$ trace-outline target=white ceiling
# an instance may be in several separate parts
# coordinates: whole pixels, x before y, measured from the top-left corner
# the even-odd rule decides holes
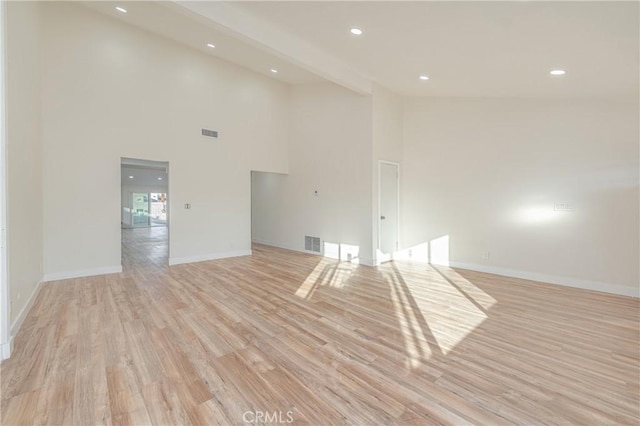
[[[217,29],[209,22],[177,6],[173,2],[161,1],[84,1],[78,2],[86,7],[124,22],[164,36],[198,50],[208,55],[214,56],[233,63],[239,64],[251,70],[286,83],[299,84],[321,81],[321,78],[260,48],[235,38]],[[118,12],[115,8],[118,4],[126,8],[127,13]],[[214,49],[207,47],[208,42],[216,45]],[[272,68],[278,70],[277,74],[270,72]]]
[[[267,20],[347,63],[361,73],[401,94],[411,96],[563,97],[629,97],[639,95],[639,10],[637,2],[534,2],[530,1],[494,2],[368,2],[282,2],[260,1],[256,2],[240,2],[235,5]],[[557,68],[568,70],[564,77],[552,77],[547,72]],[[348,29],[354,26],[363,29],[365,35],[357,37],[350,34]],[[417,76],[424,73],[431,77],[427,82],[420,81]]]
[[[168,175],[165,168],[161,168],[136,165],[127,165],[123,164],[121,167],[121,185],[146,186],[161,186],[166,187],[167,183]],[[129,177],[133,175],[133,179]]]
[[[639,90],[639,6],[637,2],[574,2],[504,1],[500,2],[368,1],[345,2],[341,1],[173,2],[83,2],[86,6],[126,22],[163,35],[199,50],[291,84],[310,83],[325,78],[363,93],[370,91],[366,85],[373,81],[405,96],[436,96],[570,98],[637,98]],[[348,32],[353,25],[362,28],[365,34],[358,38]],[[568,70],[562,78],[549,75],[549,70],[558,68]],[[115,10],[116,4],[124,4],[130,13],[122,14]],[[427,82],[418,80],[420,73],[431,77]],[[214,42],[216,49],[206,48],[206,42]],[[269,73],[271,68],[279,69],[278,74]]]

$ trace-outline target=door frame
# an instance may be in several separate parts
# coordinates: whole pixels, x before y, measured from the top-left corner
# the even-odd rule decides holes
[[[387,261],[393,260],[395,253],[399,250],[400,244],[400,163],[386,160],[378,160],[378,191],[377,214],[377,221],[378,225],[377,232],[376,263],[380,264]],[[388,165],[395,166],[397,171],[396,182],[396,204],[397,210],[396,233],[397,243],[395,252],[388,255],[383,255],[380,249],[381,247],[381,230],[382,226],[381,211],[382,188],[381,187],[382,173],[381,173],[383,165]]]
[[[118,202],[120,206],[119,210],[120,210],[118,222],[121,224],[123,187],[122,183],[121,172],[124,160],[128,164],[144,165],[150,163],[166,163],[166,168],[167,180],[166,191],[167,203],[166,201],[167,227],[167,252],[168,260],[167,265],[171,265],[171,237],[172,227],[170,222],[171,220],[171,210],[170,201],[172,190],[172,185],[171,162],[168,160],[155,160],[135,158],[133,157],[120,156],[117,163],[118,171],[118,183],[120,190],[120,197]],[[120,238],[119,251],[119,257],[122,265],[122,228],[119,224],[118,229]],[[133,192],[129,191],[129,198],[132,202],[132,196]],[[132,218],[132,229],[134,228]]]
[[[6,99],[6,60],[5,56],[6,48],[6,1],[1,1],[0,6],[0,361],[10,357],[12,346],[10,331],[10,309],[8,283],[7,217],[7,122]]]

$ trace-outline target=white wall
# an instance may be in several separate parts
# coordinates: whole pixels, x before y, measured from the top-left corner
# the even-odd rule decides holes
[[[360,246],[362,263],[374,263],[377,234],[377,160],[382,159],[402,162],[402,246],[408,247],[448,235],[450,260],[459,265],[513,274],[535,274],[538,279],[637,294],[638,276],[638,105],[611,102],[442,99],[401,99],[377,86],[372,96],[361,96],[329,83],[291,87],[70,3],[44,3],[38,28],[37,4],[9,3],[9,203],[11,298],[18,287],[32,293],[40,277],[40,252],[47,278],[117,270],[120,265],[120,157],[144,158],[171,162],[171,254],[173,263],[249,252],[252,225],[256,241],[302,250],[304,235],[316,235],[327,241]],[[202,126],[221,131],[219,141],[200,137]],[[574,204],[575,212],[552,212],[554,201]],[[251,181],[266,191],[251,206]],[[251,180],[249,170],[283,173],[279,175],[254,174]]]
[[[449,235],[449,260],[460,266],[637,296],[639,283],[639,168],[638,103],[605,101],[426,99],[407,99],[404,108],[403,183],[403,241],[406,248]],[[572,212],[554,211],[554,203],[571,202],[576,209]],[[482,259],[483,252],[489,252],[489,259]]]
[[[10,318],[13,334],[24,315],[42,277],[41,265],[42,261],[42,223],[43,217],[42,194],[42,158],[40,97],[41,93],[40,80],[39,4],[34,2],[7,2],[6,90],[7,102],[7,167],[8,265],[9,299],[12,303]]]
[[[378,255],[377,251],[379,236],[378,232],[380,212],[378,204],[379,192],[379,160],[390,161],[400,164],[400,170],[402,174],[402,140],[403,136],[402,131],[403,113],[401,97],[378,85],[374,85],[372,100],[372,142],[373,152],[372,175],[372,242],[376,259]]]
[[[45,279],[115,270],[120,267],[120,157],[141,158],[170,162],[170,250],[172,263],[248,252],[250,248],[250,169],[287,172],[287,86],[147,32],[127,25],[74,4],[48,3],[43,6],[42,39],[43,172],[44,190],[44,265]],[[199,136],[202,126],[220,131],[220,140]],[[190,211],[183,208],[185,203],[191,203]]]
[[[372,264],[371,228],[372,224],[371,207],[371,167],[372,149],[371,140],[372,114],[371,97],[359,95],[330,83],[295,86],[291,87],[290,102],[290,121],[289,174],[285,176],[253,173],[252,228],[254,241],[297,250],[304,250],[304,235],[320,237],[324,241],[359,246],[361,263]]]

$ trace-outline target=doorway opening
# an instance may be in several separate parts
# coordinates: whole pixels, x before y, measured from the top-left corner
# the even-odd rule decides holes
[[[266,245],[277,246],[281,238],[278,228],[276,224],[281,223],[281,219],[278,214],[278,200],[281,199],[281,192],[285,186],[287,175],[278,173],[257,171],[251,171],[250,183],[251,199],[251,238],[252,244],[262,244]]]
[[[163,267],[168,265],[169,247],[169,162],[163,162],[140,159],[121,158],[121,207],[122,263],[124,271],[145,267]]]
[[[379,161],[378,168],[378,210],[379,214],[378,225],[378,240],[377,261],[380,263],[392,260],[394,255],[399,249],[399,220],[400,216],[399,211],[399,163],[384,161]]]

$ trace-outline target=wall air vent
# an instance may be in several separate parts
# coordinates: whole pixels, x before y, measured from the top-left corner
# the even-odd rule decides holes
[[[206,129],[203,128],[201,132],[202,136],[217,138],[219,137],[218,131],[217,131]]]
[[[319,237],[305,236],[305,250],[308,251],[319,253],[321,252],[321,244],[320,239]]]

